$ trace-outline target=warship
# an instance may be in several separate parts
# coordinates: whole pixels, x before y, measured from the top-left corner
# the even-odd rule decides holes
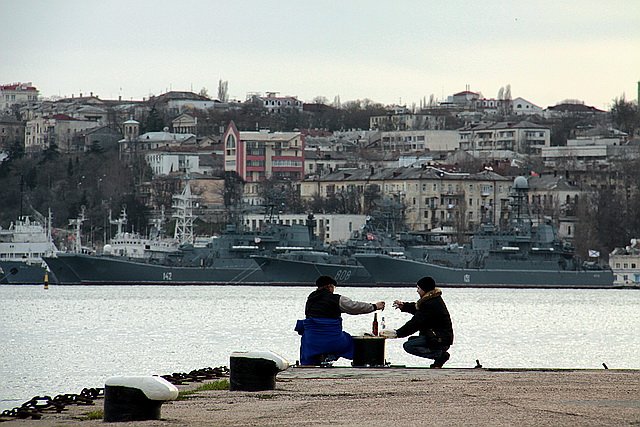
[[[491,224],[483,224],[472,237],[470,245],[449,244],[436,247],[426,247],[420,256],[408,257],[396,257],[385,254],[356,254],[355,258],[369,273],[377,284],[383,286],[413,286],[422,277],[431,275],[439,286],[464,287],[558,288],[612,288],[614,278],[611,269],[592,261],[584,261],[577,256],[572,245],[559,239],[556,228],[549,219],[533,222],[528,203],[528,180],[521,176],[515,178],[511,194],[510,213],[506,227],[499,229]]]
[[[195,197],[187,184],[181,194],[173,197],[176,222],[174,238],[180,244],[174,248],[170,244],[154,245],[148,244],[139,251],[127,250],[124,238],[117,238],[101,254],[59,253],[44,259],[51,272],[51,283],[61,285],[214,285],[230,284],[261,285],[269,281],[258,264],[251,256],[290,248],[311,249],[308,228],[303,225],[284,225],[275,220],[272,213],[268,214],[263,229],[256,232],[242,231],[230,224],[223,234],[203,239],[196,239],[193,234]]]
[[[331,245],[325,250],[292,250],[251,256],[256,261],[270,282],[276,285],[313,285],[320,275],[327,275],[333,277],[342,286],[375,286],[371,276],[355,259],[353,255],[362,253],[385,254],[392,256],[399,256],[404,254],[404,247],[387,234],[378,232],[372,224],[371,218],[367,217],[366,222],[359,229],[352,232],[350,238],[344,242]],[[310,236],[314,236],[314,221],[311,214],[307,221]]]

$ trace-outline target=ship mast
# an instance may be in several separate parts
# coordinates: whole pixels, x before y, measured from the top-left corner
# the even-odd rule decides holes
[[[155,237],[160,238],[164,238],[164,225],[166,221],[165,210],[165,206],[161,204],[159,218],[157,215],[149,221],[155,230]]]
[[[109,212],[109,223],[112,225],[116,225],[117,227],[117,232],[116,236],[120,237],[123,233],[123,226],[127,224],[128,223],[126,210],[126,206],[123,205],[122,209],[120,213],[120,217],[118,219],[112,220],[111,213],[111,209]]]
[[[192,194],[189,181],[188,180],[181,194],[173,196],[173,202],[172,207],[174,210],[172,217],[176,219],[174,238],[181,244],[189,243],[193,245],[194,239],[193,225],[196,217],[193,213],[194,207],[197,206],[196,201],[198,197]]]
[[[82,222],[86,221],[85,212],[85,206],[81,206],[81,211],[78,218],[72,219],[69,220],[69,225],[75,227],[75,239],[73,247],[73,252],[78,253],[82,253],[81,238],[81,228]]]

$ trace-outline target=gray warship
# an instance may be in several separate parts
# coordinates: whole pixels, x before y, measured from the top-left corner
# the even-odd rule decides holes
[[[379,286],[414,286],[418,279],[425,276],[432,276],[440,286],[463,287],[559,288],[612,288],[614,278],[611,269],[592,261],[584,261],[576,256],[573,246],[567,242],[563,242],[558,238],[556,229],[550,220],[543,220],[534,225],[528,203],[528,183],[526,177],[517,177],[514,181],[511,197],[511,211],[507,227],[502,230],[491,224],[483,224],[473,236],[470,245],[449,244],[436,247],[425,247],[419,257],[414,249],[410,257],[396,257],[385,254],[356,254],[355,258],[362,264]]]
[[[377,232],[369,216],[361,228],[352,232],[350,238],[341,243],[332,245],[322,250],[317,249],[321,246],[313,241],[314,250],[290,250],[251,256],[256,261],[270,282],[276,285],[300,285],[309,286],[314,284],[319,275],[327,275],[332,277],[342,286],[375,286],[373,279],[364,267],[355,260],[354,255],[364,253],[398,256],[404,254],[404,248],[401,244],[386,233]],[[315,236],[313,215],[309,215],[307,222],[310,236]]]
[[[312,249],[308,229],[305,225],[283,225],[267,218],[264,228],[256,232],[244,232],[230,224],[220,236],[211,237],[196,245],[193,234],[194,208],[193,198],[188,183],[181,195],[174,196],[174,207],[176,211],[176,231],[174,237],[180,244],[174,247],[170,244],[152,244],[147,242],[143,252],[122,250],[113,242],[123,242],[122,238],[116,238],[102,254],[60,253],[44,258],[51,273],[50,283],[61,285],[224,285],[232,284],[249,285],[263,285],[269,282],[259,265],[251,256],[294,247],[302,249]]]

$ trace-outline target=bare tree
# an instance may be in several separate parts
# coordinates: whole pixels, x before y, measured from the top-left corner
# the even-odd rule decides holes
[[[220,79],[219,81],[218,88],[218,100],[221,102],[227,102],[228,100],[228,81],[224,81]]]
[[[611,110],[612,121],[619,127],[619,129],[625,132],[632,138],[635,134],[636,130],[640,127],[640,112],[637,104],[630,101],[626,101],[624,93],[621,97],[613,100],[613,104]]]

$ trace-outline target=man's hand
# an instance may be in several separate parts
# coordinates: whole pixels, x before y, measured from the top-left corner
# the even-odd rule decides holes
[[[381,331],[379,335],[385,338],[397,338],[397,333],[395,329],[385,329]]]
[[[378,301],[380,302],[375,303],[376,309],[379,310],[384,310],[385,306],[385,302],[383,301]]]
[[[399,300],[395,300],[393,304],[393,306],[394,308],[402,310],[403,306],[404,306],[404,302],[403,302]]]

